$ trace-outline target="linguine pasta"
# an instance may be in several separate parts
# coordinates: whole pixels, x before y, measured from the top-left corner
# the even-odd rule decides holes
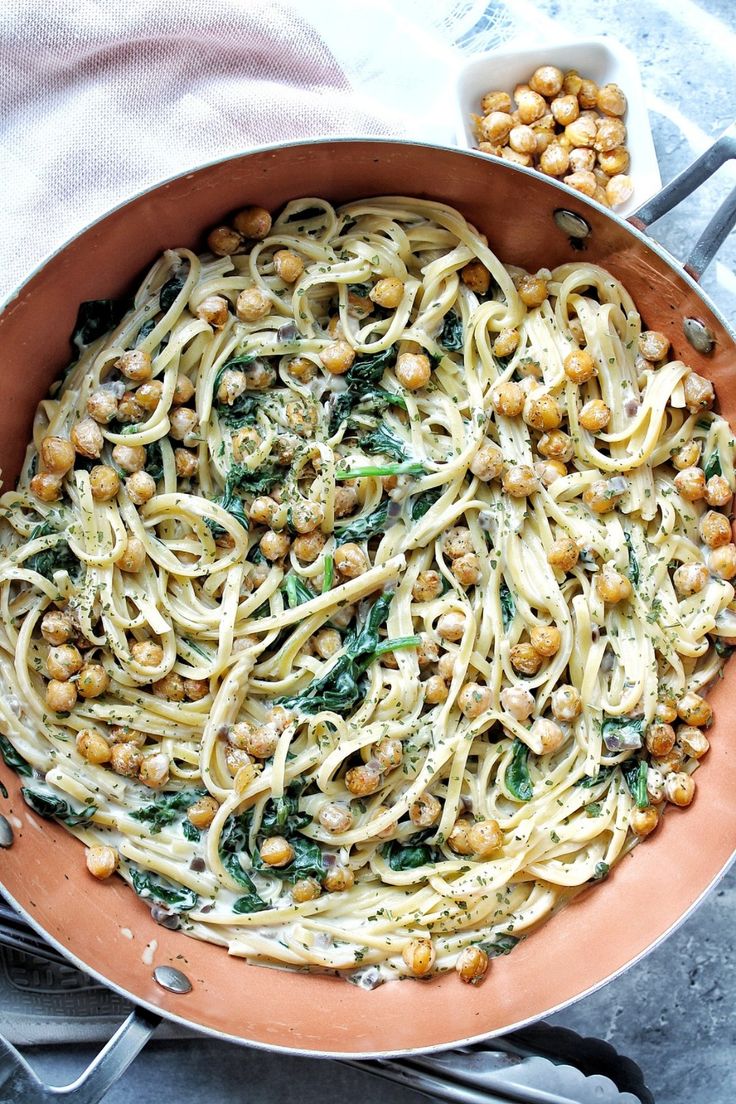
[[[319,199],[298,200],[254,230],[252,209],[209,237],[222,256],[170,249],[155,263],[123,316],[99,321],[109,304],[86,304],[78,333],[79,357],[39,407],[19,484],[0,499],[0,721],[5,756],[24,776],[24,797],[35,811],[61,819],[88,848],[88,868],[100,878],[118,871],[164,922],[260,963],[343,971],[363,983],[457,967],[464,980],[480,980],[490,957],[509,949],[581,888],[602,879],[632,844],[655,828],[663,803],[688,805],[711,711],[700,694],[717,674],[736,631],[734,546],[723,513],[735,485],[729,425],[712,411],[712,387],[671,355],[662,335],[645,333],[627,290],[606,271],[583,260],[531,276],[504,264],[458,212],[437,202],[390,196],[334,207]]]

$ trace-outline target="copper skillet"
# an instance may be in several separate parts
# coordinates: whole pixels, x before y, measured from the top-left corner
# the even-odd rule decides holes
[[[0,773],[11,795],[0,807],[14,828],[15,842],[0,860],[3,890],[29,922],[74,963],[139,1006],[117,1038],[107,1062],[122,1070],[151,1033],[158,1014],[227,1040],[315,1056],[384,1056],[439,1049],[501,1034],[561,1007],[597,987],[639,959],[688,915],[730,864],[736,839],[736,752],[731,748],[728,715],[736,706],[736,683],[732,669],[711,694],[716,717],[710,754],[698,774],[699,797],[687,813],[671,812],[656,835],[616,868],[606,885],[584,894],[506,957],[495,961],[487,983],[477,988],[461,986],[451,974],[425,984],[393,982],[368,993],[341,980],[249,966],[217,948],[156,926],[147,907],[118,878],[101,885],[86,876],[78,843],[60,827],[38,820],[21,801],[17,776],[3,766]],[[678,356],[715,381],[723,413],[736,426],[736,383],[733,378],[734,336],[695,281],[736,220],[736,192],[725,202],[696,246],[685,270],[643,232],[736,152],[736,132],[732,127],[713,148],[627,222],[529,170],[474,153],[396,141],[332,140],[272,147],[215,163],[167,181],[112,211],[59,250],[19,289],[0,316],[0,460],[6,487],[16,479],[35,407],[69,356],[68,338],[81,300],[118,296],[130,289],[156,254],[169,246],[201,247],[206,229],[246,202],[276,210],[288,199],[311,194],[340,202],[370,195],[411,193],[456,205],[487,237],[501,259],[534,270],[584,258],[602,264],[624,282],[641,309],[647,326],[667,333]],[[154,964],[178,967],[192,983],[189,994],[167,992],[155,980],[142,952],[155,939]]]

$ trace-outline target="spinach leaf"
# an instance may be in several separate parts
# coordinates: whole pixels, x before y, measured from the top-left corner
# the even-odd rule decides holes
[[[505,580],[506,579],[502,579],[499,589],[499,596],[501,608],[503,628],[507,630],[514,619],[516,611],[515,599]]]
[[[124,313],[124,306],[119,301],[108,299],[81,302],[71,338],[72,345],[81,351],[85,347],[104,335],[113,329]]]
[[[141,327],[136,338],[136,346],[140,345],[150,334],[155,329],[156,323],[155,318],[149,318]]]
[[[372,431],[360,437],[360,446],[363,451],[369,454],[381,454],[392,457],[398,462],[406,461],[409,457],[402,441],[392,433],[387,426],[381,424]]]
[[[68,543],[64,540],[60,540],[54,545],[35,554],[25,561],[25,566],[30,570],[35,571],[51,581],[55,572],[65,569],[73,580],[78,579],[82,569],[81,564],[72,553]],[[28,540],[31,540],[58,532],[49,522],[43,522],[33,528]]]
[[[195,908],[199,899],[195,892],[182,886],[178,886],[166,879],[159,878],[131,863],[130,868],[130,874],[133,887],[138,896],[144,899],[149,898],[167,905],[171,910],[178,912],[188,912]]]
[[[69,827],[87,824],[97,810],[97,806],[91,805],[77,812],[68,802],[54,796],[32,790],[28,787],[22,787],[21,792],[26,804],[35,812],[46,819],[58,818]]]
[[[649,807],[649,800],[647,786],[648,765],[646,761],[633,758],[621,764],[621,769],[627,786],[638,807],[642,809]]]
[[[394,402],[398,405],[406,406],[405,401],[378,386],[386,369],[394,365],[397,357],[397,347],[394,345],[372,356],[357,358],[344,377],[347,385],[346,390],[340,393],[332,405],[329,429],[330,436],[334,435],[356,406],[365,404],[378,405],[382,408]]]
[[[704,464],[704,472],[706,481],[715,475],[722,476],[722,468],[718,449],[715,449],[706,460]]]
[[[525,802],[531,800],[533,793],[533,788],[528,768],[529,748],[521,740],[515,739],[512,751],[512,759],[505,772],[505,783],[509,791],[518,799]]]
[[[595,776],[585,776],[576,784],[585,789],[593,788],[601,782],[610,779],[616,768],[614,767],[605,767],[600,769]]]
[[[337,547],[347,542],[358,542],[369,539],[373,536],[382,531],[385,527],[388,515],[388,500],[386,499],[379,504],[372,512],[357,517],[347,525],[335,530],[334,534]]]
[[[424,831],[413,835],[404,843],[398,840],[391,840],[382,848],[382,854],[391,869],[397,871],[415,869],[421,866],[440,861],[443,855],[440,850],[424,842],[426,838],[431,832]]]
[[[259,832],[265,836],[283,835],[288,837],[312,822],[309,813],[298,811],[298,801],[304,789],[304,781],[299,778],[293,780],[286,788],[285,793],[279,798],[270,798],[264,807],[263,815]]]
[[[157,834],[162,828],[171,824],[178,819],[179,815],[200,798],[206,795],[207,791],[203,789],[191,790],[164,791],[158,794],[153,803],[143,807],[130,814],[133,819],[150,824],[151,834]]]
[[[638,586],[640,578],[640,569],[637,557],[634,549],[630,532],[626,531],[625,536],[626,543],[628,547],[629,569],[629,579],[634,587]]]
[[[642,736],[646,723],[644,717],[610,716],[605,714],[601,726],[601,735],[608,750],[615,752],[627,749],[636,749],[642,747]]]
[[[174,302],[184,286],[186,281],[186,276],[177,275],[171,277],[162,287],[159,294],[159,301],[160,309],[164,312],[168,311]]]
[[[233,906],[233,911],[237,914],[248,914],[269,909],[271,906],[260,897],[255,890],[255,886],[249,878],[253,887],[253,892],[239,898],[235,902]]]
[[[464,337],[462,321],[459,315],[452,309],[445,317],[442,329],[438,337],[438,343],[448,351],[457,351],[463,348]]]
[[[289,842],[294,850],[294,858],[288,865],[274,869],[263,862],[258,851],[253,854],[253,865],[254,869],[268,872],[293,883],[305,878],[314,877],[321,882],[326,875],[327,869],[322,851],[317,843],[300,835],[290,837]]]
[[[282,481],[284,477],[284,470],[278,468],[272,464],[265,463],[258,469],[254,471],[236,463],[230,469],[226,478],[226,493],[229,486],[231,493],[235,488],[250,495],[255,496],[268,494],[274,485]]]
[[[372,283],[361,283],[357,284],[351,284],[347,285],[347,289],[348,293],[361,298],[365,298],[368,297],[373,287]]]
[[[415,521],[421,519],[428,512],[431,507],[442,495],[444,488],[441,486],[432,488],[413,497],[411,508],[411,518]]]
[[[726,644],[723,638],[717,636],[712,638],[715,650],[718,655],[727,659],[735,650],[733,646]]]
[[[189,819],[184,818],[182,822],[182,832],[185,838],[190,841],[195,842],[199,841],[201,837],[201,832],[193,825]]]
[[[238,855],[243,852],[248,853],[249,836],[252,819],[252,810],[248,810],[244,813],[231,815],[226,821],[220,839],[220,858],[226,870],[237,883],[247,889],[250,894],[255,894],[255,885],[240,863]]]
[[[511,952],[520,941],[519,937],[508,934],[499,934],[491,941],[483,941],[479,945],[489,957],[497,957],[505,955]]]
[[[285,578],[282,588],[286,593],[289,608],[294,608],[299,605],[312,600],[315,596],[300,576],[291,571]]]
[[[148,445],[146,451],[146,457],[145,470],[157,483],[163,476],[163,460],[160,440],[155,440]]]
[[[365,693],[361,678],[371,663],[383,653],[405,647],[416,646],[420,641],[420,637],[409,637],[382,641],[377,630],[386,622],[393,594],[389,592],[381,596],[372,606],[365,624],[360,630],[353,631],[345,638],[345,651],[327,673],[311,682],[301,694],[279,699],[280,703],[308,714],[329,710],[345,714],[352,710]]]
[[[20,754],[11,743],[8,738],[0,733],[0,754],[7,766],[14,770],[18,774],[22,776],[28,777],[32,776],[33,771],[30,765]]]

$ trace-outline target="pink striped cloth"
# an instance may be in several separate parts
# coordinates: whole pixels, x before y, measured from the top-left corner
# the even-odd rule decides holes
[[[0,297],[4,297],[48,252],[102,212],[151,183],[216,157],[245,150],[253,145],[300,137],[388,133],[386,124],[363,109],[340,66],[315,29],[285,3],[256,0],[195,0],[168,5],[156,0],[131,0],[113,5],[106,0],[4,0],[0,7],[0,152],[7,179],[0,211],[0,238],[6,246],[0,272]]]

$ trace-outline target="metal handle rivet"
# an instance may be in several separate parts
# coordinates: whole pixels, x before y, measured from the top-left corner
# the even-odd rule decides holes
[[[5,848],[10,848],[14,842],[14,835],[13,830],[9,822],[5,816],[0,813],[0,847]]]
[[[710,354],[714,349],[716,342],[714,333],[704,322],[696,318],[686,318],[683,323],[683,331],[686,338],[693,348],[698,352],[702,354]]]
[[[565,209],[556,209],[554,212],[554,220],[559,229],[573,239],[578,240],[586,238],[591,232],[591,226],[583,217],[575,212]]]
[[[163,965],[155,968],[153,972],[153,978],[163,989],[176,994],[185,994],[191,992],[193,987],[187,976],[179,970],[169,966]]]

